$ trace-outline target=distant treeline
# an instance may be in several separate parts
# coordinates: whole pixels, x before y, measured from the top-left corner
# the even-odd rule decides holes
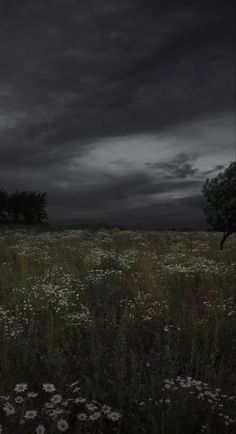
[[[7,193],[6,191],[0,190],[0,224],[42,224],[46,222],[48,217],[45,210],[47,203],[47,198],[45,193],[26,191],[21,192],[17,191],[11,194]]]

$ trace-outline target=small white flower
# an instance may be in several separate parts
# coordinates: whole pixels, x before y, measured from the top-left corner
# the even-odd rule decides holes
[[[46,431],[45,427],[41,424],[36,428],[36,434],[44,434]]]
[[[50,411],[49,416],[53,418],[56,418],[60,415],[64,413],[64,410],[63,409],[55,408],[57,409],[52,409],[54,410]]]
[[[106,415],[106,413],[111,411],[111,407],[106,405],[103,405],[102,408],[103,413],[105,413]]]
[[[45,383],[42,385],[42,389],[46,392],[47,392],[51,393],[56,391],[56,389],[54,385],[49,383]]]
[[[113,412],[106,413],[107,418],[113,421],[113,422],[118,421],[121,417],[121,416],[118,412],[112,411]]]
[[[24,398],[22,396],[18,396],[15,398],[15,402],[19,404],[23,402],[24,402]]]
[[[77,419],[81,421],[87,420],[88,416],[84,413],[81,413],[77,415]]]
[[[73,391],[71,392],[75,393],[79,392],[81,388],[79,387],[75,387]]]
[[[62,432],[66,431],[69,427],[69,426],[68,422],[64,419],[59,419],[57,422],[57,427],[60,432]]]
[[[17,383],[14,389],[17,393],[25,392],[28,388],[28,385],[25,383],[19,383],[18,385]]]
[[[37,416],[37,410],[27,410],[25,413],[24,418],[29,420],[30,419],[35,419]]]
[[[101,417],[101,413],[99,412],[95,412],[95,413],[90,415],[89,417],[90,418],[88,419],[93,421],[99,419]]]
[[[45,408],[48,409],[52,409],[54,406],[52,403],[46,402],[44,405]]]
[[[86,407],[88,411],[95,412],[97,410],[97,406],[91,403],[92,404],[86,404]]]
[[[9,395],[7,396],[3,395],[5,396],[0,396],[0,399],[7,401],[11,398],[10,397]]]
[[[30,398],[35,398],[39,396],[39,394],[35,392],[30,392],[26,395]]]
[[[86,398],[85,398],[77,397],[79,398],[75,398],[74,402],[77,403],[85,403],[86,402]]]
[[[56,394],[52,396],[51,401],[53,404],[59,404],[62,400],[62,398],[63,400],[62,395],[58,394]]]
[[[16,410],[15,409],[10,403],[6,403],[3,407],[3,409],[7,416],[15,414]]]

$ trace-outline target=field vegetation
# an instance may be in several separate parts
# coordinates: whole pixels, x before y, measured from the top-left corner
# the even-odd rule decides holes
[[[9,434],[86,433],[179,434],[219,434],[236,432],[236,311],[235,238],[227,239],[224,252],[219,249],[220,234],[207,232],[152,232],[111,229],[54,230],[34,227],[29,229],[2,227],[0,237],[0,433]]]

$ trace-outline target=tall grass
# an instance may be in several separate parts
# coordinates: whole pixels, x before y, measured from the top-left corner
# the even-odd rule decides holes
[[[154,433],[158,434],[233,433],[236,429],[236,352],[235,239],[228,240],[224,252],[220,251],[218,245],[220,235],[212,233],[190,233],[105,230],[92,231],[88,229],[76,230],[41,231],[36,228],[30,231],[4,228],[0,233],[0,424],[3,433],[53,433],[65,431],[69,433]]]

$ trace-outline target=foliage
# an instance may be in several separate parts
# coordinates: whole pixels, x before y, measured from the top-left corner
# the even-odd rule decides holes
[[[47,220],[47,215],[45,210],[46,204],[46,193],[32,192],[25,192],[27,191],[20,192],[18,191],[9,195],[7,192],[0,190],[0,223],[27,224],[41,224]]]
[[[8,219],[8,208],[9,196],[7,192],[2,190],[0,190],[0,223],[7,223]]]
[[[228,166],[224,172],[219,174],[211,180],[207,179],[203,187],[203,193],[206,199],[207,204],[204,210],[206,214],[208,223],[213,230],[224,232],[224,235],[220,245],[222,249],[225,241],[227,237],[236,231],[236,162],[233,162]]]

